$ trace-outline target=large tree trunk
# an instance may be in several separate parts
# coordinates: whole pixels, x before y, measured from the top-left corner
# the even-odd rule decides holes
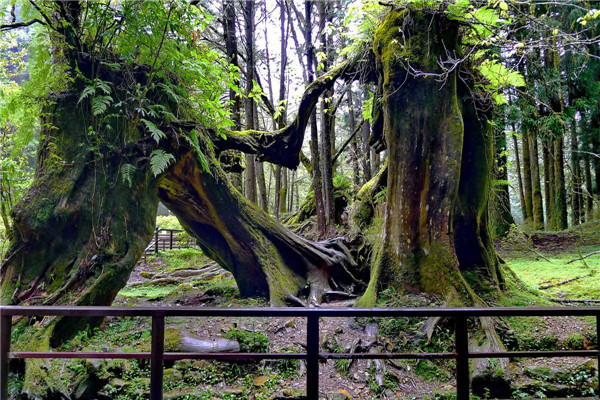
[[[331,289],[331,277],[336,282],[348,281],[352,276],[347,272],[354,262],[340,239],[313,243],[291,232],[242,196],[232,187],[222,170],[216,165],[209,172],[201,169],[194,154],[190,151],[182,157],[161,183],[159,191],[160,199],[178,218],[186,230],[197,238],[198,243],[205,253],[234,275],[242,296],[261,296],[269,298],[273,305],[282,305],[287,300],[294,299],[305,286],[310,286],[309,303],[321,302],[322,295]]]
[[[86,134],[91,115],[85,107],[77,105],[78,95],[66,94],[55,99],[55,104],[45,108],[44,132],[38,148],[35,179],[24,198],[14,209],[14,229],[11,233],[11,244],[0,269],[1,274],[0,303],[20,305],[110,305],[120,289],[126,284],[130,274],[153,234],[158,203],[157,192],[158,181],[148,170],[148,156],[156,142],[140,142],[116,151],[105,145],[95,150]],[[16,344],[21,350],[44,351],[72,338],[78,331],[101,322],[99,318],[60,318],[45,318],[36,328],[28,342]],[[47,398],[52,383],[41,368],[44,360],[26,360],[24,390],[31,398]],[[127,118],[112,119],[109,143],[122,142],[124,137],[136,137],[139,131]],[[137,169],[124,175],[125,164],[135,165]]]
[[[457,71],[442,71],[439,66],[448,53],[460,52],[457,43],[459,24],[440,15],[407,10],[389,12],[375,35],[374,46],[382,90],[383,131],[388,153],[387,200],[382,238],[374,252],[369,285],[358,305],[373,306],[379,288],[392,286],[401,291],[417,290],[439,297],[447,306],[485,305],[481,296],[499,295],[503,279],[489,234],[487,210],[493,154],[493,139],[487,121],[479,121],[472,100],[459,98],[457,90]],[[485,348],[503,348],[502,344],[489,319],[482,319],[480,327],[485,335]],[[408,58],[411,67],[428,75],[439,74],[437,78],[407,72],[403,57]],[[478,374],[491,368],[478,362],[474,369]],[[507,362],[500,365],[506,379],[508,375]],[[479,389],[486,383],[478,380]]]
[[[474,201],[487,204],[489,192],[481,195],[481,199],[459,199],[459,184],[462,180],[461,173],[472,173],[461,167],[465,130],[457,88],[455,72],[448,73],[443,82],[407,74],[395,52],[399,51],[396,44],[400,39],[397,27],[407,25],[403,32],[407,37],[412,65],[432,73],[439,73],[437,58],[446,56],[444,49],[456,49],[457,26],[449,21],[444,22],[450,26],[442,34],[440,17],[433,17],[434,31],[430,40],[425,33],[431,17],[411,12],[411,19],[402,17],[406,12],[390,12],[376,34],[374,45],[379,69],[384,83],[382,100],[383,126],[388,155],[388,168],[386,216],[381,245],[373,264],[369,288],[361,300],[362,305],[373,304],[379,282],[388,282],[402,286],[406,284],[415,285],[425,292],[466,302],[470,302],[464,294],[470,291],[460,272],[457,254],[454,214],[458,211],[468,213],[459,203],[469,204]],[[488,238],[480,240],[486,244],[475,249],[469,259],[488,259],[493,263],[477,266],[491,271],[488,278],[499,283],[495,257],[488,257]],[[487,219],[478,203],[458,224],[462,229],[468,225],[480,227],[487,232]],[[473,186],[489,188],[489,177],[477,175],[472,182]],[[490,172],[493,155],[489,153],[479,154],[478,161],[490,164],[486,171]],[[481,134],[481,127],[475,134],[475,124],[469,121],[469,135]],[[468,269],[480,264],[467,261],[463,268]],[[418,49],[427,47],[427,54],[422,54]],[[478,240],[479,233],[470,239]],[[481,166],[470,169],[485,170]]]
[[[126,149],[125,156],[108,148],[92,149],[85,134],[90,122],[90,116],[83,107],[77,106],[77,95],[65,94],[46,110],[47,119],[42,126],[55,127],[45,129],[38,149],[35,179],[26,196],[13,210],[15,227],[11,235],[11,245],[2,266],[1,304],[44,304],[109,305],[126,282],[132,269],[152,236],[158,202],[156,192],[158,183],[148,172],[147,158],[151,144],[146,148],[137,146]],[[76,330],[90,322],[84,319],[64,319],[57,320],[49,338],[52,343],[68,339]],[[137,135],[137,128],[124,119],[113,120],[115,140],[121,135]],[[137,170],[129,175],[130,182],[123,178],[124,163],[138,165]]]

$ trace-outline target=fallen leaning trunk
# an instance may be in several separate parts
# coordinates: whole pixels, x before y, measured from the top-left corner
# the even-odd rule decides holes
[[[302,289],[309,288],[309,303],[321,303],[323,294],[333,289],[340,290],[340,283],[352,281],[351,269],[355,266],[352,258],[342,239],[333,239],[320,242],[312,242],[296,235],[243,197],[231,184],[227,176],[217,164],[211,164],[209,171],[201,168],[194,152],[190,151],[180,157],[177,163],[160,184],[159,198],[178,218],[184,228],[197,239],[197,243],[207,255],[233,274],[242,296],[260,296],[269,298],[273,305],[282,305],[287,300],[295,298]]]

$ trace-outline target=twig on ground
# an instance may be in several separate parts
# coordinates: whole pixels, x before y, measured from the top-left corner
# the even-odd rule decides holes
[[[534,248],[532,247],[530,247],[529,250],[533,252],[535,254],[542,258],[550,263],[554,263],[551,260],[542,254]]]

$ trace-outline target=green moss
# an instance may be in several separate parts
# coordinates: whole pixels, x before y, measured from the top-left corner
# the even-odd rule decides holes
[[[164,342],[164,347],[165,351],[172,352],[178,352],[181,348],[181,340],[182,336],[180,331],[175,329],[165,329]]]
[[[582,334],[578,333],[573,333],[566,338],[564,342],[564,347],[571,350],[583,350],[584,348],[585,343],[586,339]]]
[[[258,332],[253,332],[234,327],[224,334],[226,338],[237,341],[240,345],[240,349],[242,352],[257,353],[263,353],[268,352],[269,346],[269,338],[263,334]]]

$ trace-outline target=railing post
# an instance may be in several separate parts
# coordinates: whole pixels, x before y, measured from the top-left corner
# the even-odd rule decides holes
[[[457,400],[468,400],[470,395],[470,381],[469,364],[468,341],[467,318],[463,315],[457,315],[455,318],[455,343],[457,356],[456,365],[457,395]]]
[[[320,345],[319,338],[319,319],[318,315],[309,314],[307,317],[307,377],[306,392],[308,400],[318,400],[319,390],[319,349]]]
[[[152,316],[152,331],[151,354],[151,370],[150,393],[150,400],[163,400],[163,374],[164,352],[164,329],[165,325],[164,316]]]
[[[170,248],[172,251],[173,247],[173,230],[168,231],[170,232]]]
[[[10,350],[11,340],[12,320],[12,316],[8,315],[2,315],[0,318],[0,400],[8,400],[8,371],[9,363],[8,354]]]

